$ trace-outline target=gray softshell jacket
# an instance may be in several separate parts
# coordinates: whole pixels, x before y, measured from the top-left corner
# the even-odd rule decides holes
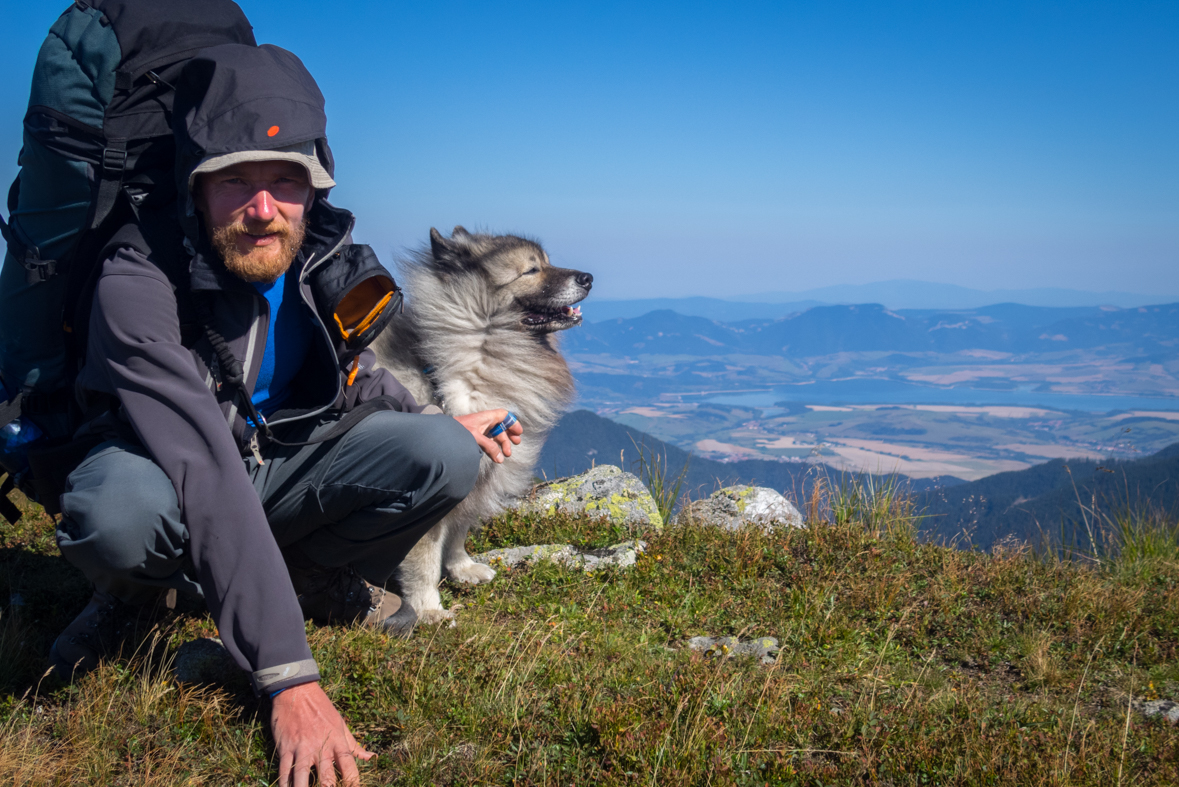
[[[220,363],[195,304],[200,302],[245,372],[245,395],[252,394],[265,347],[269,323],[269,302],[252,286],[229,273],[208,246],[188,200],[187,177],[203,155],[287,145],[304,140],[265,134],[275,125],[318,140],[319,160],[331,171],[332,163],[324,134],[323,98],[296,57],[278,48],[227,45],[193,59],[176,96],[178,211],[141,211],[138,224],[124,228],[106,248],[101,275],[95,286],[84,363],[76,383],[79,400],[92,418],[84,432],[136,437],[173,483],[190,540],[192,566],[225,645],[241,667],[250,671],[257,692],[270,692],[320,678],[305,637],[303,617],[284,562],[246,468],[258,435],[239,411],[242,393],[225,384]],[[303,309],[319,328],[285,409],[270,417],[274,429],[384,397],[386,408],[418,413],[425,409],[386,371],[374,368],[374,355],[365,347],[393,314],[358,311],[357,293],[379,302],[388,313],[393,280],[368,247],[351,245],[352,214],[331,205],[320,192],[308,213],[305,243],[288,276],[297,273]],[[346,312],[368,320],[349,336]],[[248,87],[269,74],[272,83],[251,93]],[[178,212],[183,231],[169,234]]]

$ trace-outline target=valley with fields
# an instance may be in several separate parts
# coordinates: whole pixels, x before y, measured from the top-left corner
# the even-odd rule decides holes
[[[1050,308],[1003,304],[968,310],[896,310],[872,305],[816,306],[779,318],[724,322],[667,310],[587,324],[570,333],[564,346],[579,385],[579,405],[704,457],[721,461],[758,460],[823,464],[876,473],[898,473],[915,478],[948,476],[968,481],[1057,459],[1135,458],[1148,455],[1179,439],[1179,304],[1135,308],[1091,307]]]

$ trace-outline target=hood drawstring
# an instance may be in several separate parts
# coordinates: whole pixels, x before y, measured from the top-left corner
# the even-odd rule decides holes
[[[195,298],[199,318],[204,328],[206,336],[217,356],[221,369],[222,382],[234,388],[240,404],[253,426],[265,436],[267,440],[282,444],[274,436],[264,417],[258,412],[247,391],[243,368],[224,338],[213,326],[213,314],[209,296]]]

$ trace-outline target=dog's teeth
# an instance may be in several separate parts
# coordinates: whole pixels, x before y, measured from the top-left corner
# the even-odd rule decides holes
[[[567,306],[562,308],[563,314],[568,315],[569,315],[573,314],[573,310],[571,307]]]

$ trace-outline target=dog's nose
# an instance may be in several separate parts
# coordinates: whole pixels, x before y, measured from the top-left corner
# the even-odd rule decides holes
[[[575,278],[577,284],[588,290],[592,287],[593,277],[591,273],[580,272]]]

